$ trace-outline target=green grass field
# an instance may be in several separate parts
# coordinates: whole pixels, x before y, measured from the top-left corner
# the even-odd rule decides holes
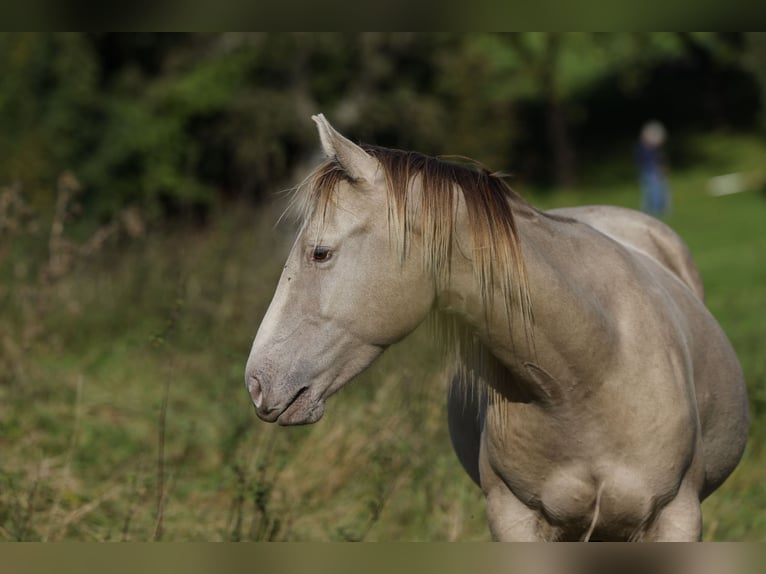
[[[48,256],[46,224],[0,240],[0,540],[313,540],[489,540],[482,495],[458,465],[446,429],[445,398],[447,365],[423,327],[399,344],[328,403],[325,417],[313,427],[284,428],[262,423],[255,417],[242,378],[251,342],[271,297],[292,237],[288,226],[273,229],[281,204],[259,211],[236,205],[216,213],[207,227],[152,231],[142,239],[109,243],[90,257],[81,257],[58,278],[39,278]],[[667,220],[688,242],[705,280],[708,305],[730,337],[742,362],[750,393],[752,420],[751,439],[743,461],[728,482],[704,503],[705,540],[766,541],[766,351],[766,198],[763,169],[766,141],[718,135],[696,143],[697,164],[672,173],[674,208]],[[574,191],[542,194],[519,189],[534,204],[547,207],[591,203],[637,206],[637,185],[628,178]],[[706,192],[710,176],[746,171],[749,179],[743,193],[714,198]]]

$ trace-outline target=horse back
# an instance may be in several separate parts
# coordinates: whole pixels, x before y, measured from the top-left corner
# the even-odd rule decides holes
[[[692,290],[700,300],[704,300],[704,289],[701,277],[688,248],[682,239],[668,226],[659,220],[641,212],[617,206],[595,205],[554,209],[546,213],[563,216],[582,222],[629,248],[640,251],[654,259],[669,270]]]

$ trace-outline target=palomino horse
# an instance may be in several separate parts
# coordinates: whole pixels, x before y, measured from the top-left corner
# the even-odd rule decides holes
[[[448,395],[448,422],[454,448],[464,468],[485,493],[490,530],[497,540],[699,540],[702,534],[700,501],[721,485],[741,459],[748,431],[748,406],[741,368],[729,341],[704,304],[701,279],[682,240],[663,223],[632,210],[602,206],[539,211],[515,194],[500,178],[484,170],[412,153],[355,144],[340,135],[321,114],[313,117],[328,159],[311,174],[295,195],[303,207],[303,222],[270,305],[255,338],[246,368],[246,385],[260,419],[285,425],[314,423],[322,417],[326,400],[429,316],[435,317],[444,339],[457,354],[458,364]]]

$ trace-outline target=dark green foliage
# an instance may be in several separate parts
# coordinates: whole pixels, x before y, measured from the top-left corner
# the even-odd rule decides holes
[[[258,200],[294,182],[295,168],[315,155],[317,141],[308,116],[321,110],[353,138],[387,146],[415,149],[431,154],[458,153],[476,158],[493,168],[511,171],[520,179],[573,185],[580,161],[589,161],[619,140],[632,140],[641,122],[652,116],[667,122],[671,131],[751,124],[759,106],[759,39],[735,34],[389,34],[298,34],[3,34],[0,43],[0,184],[21,183],[37,205],[51,204],[53,183],[62,171],[71,170],[84,186],[81,207],[94,218],[105,220],[129,205],[141,208],[150,218],[205,214],[222,198],[243,197]]]

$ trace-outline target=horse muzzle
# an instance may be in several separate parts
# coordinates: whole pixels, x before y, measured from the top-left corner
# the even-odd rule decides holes
[[[246,385],[257,415],[261,420],[271,423],[276,422],[281,425],[293,425],[310,424],[319,420],[324,413],[324,401],[313,396],[312,389],[306,384],[290,390],[286,393],[278,393],[282,397],[274,397],[274,385],[269,385],[263,374],[255,373],[247,376]]]

